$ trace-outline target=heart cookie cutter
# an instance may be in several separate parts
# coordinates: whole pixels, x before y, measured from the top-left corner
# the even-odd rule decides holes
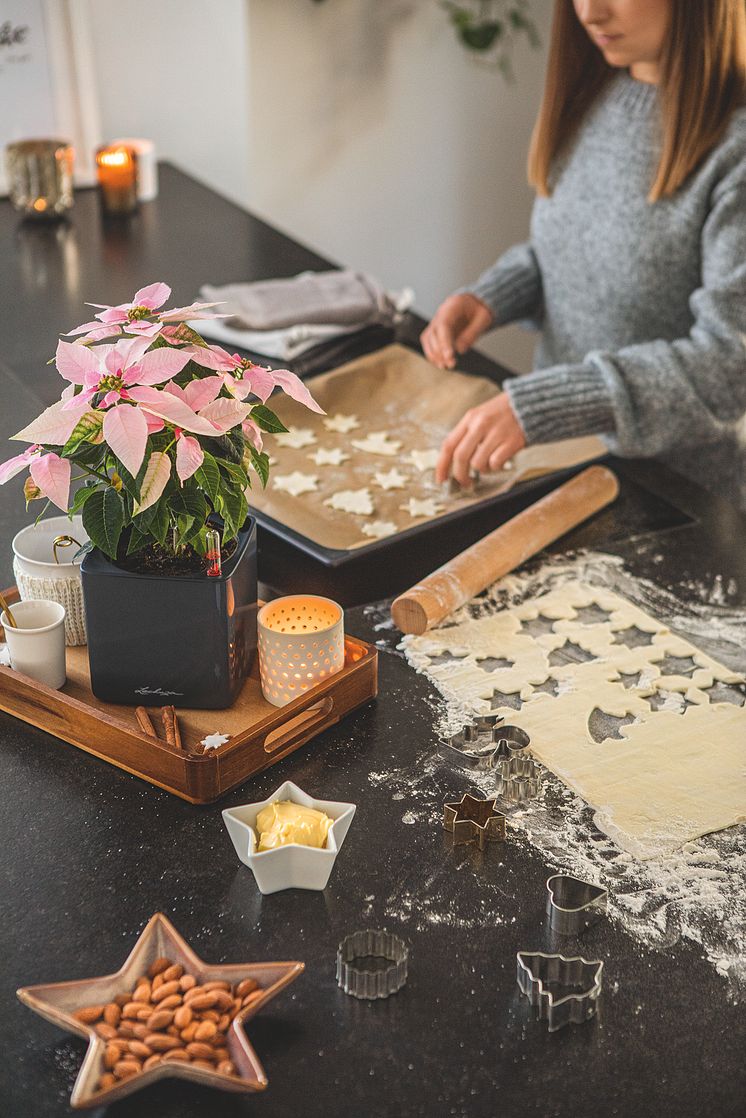
[[[577,1024],[588,1020],[596,1014],[602,987],[603,961],[587,960],[581,957],[567,957],[558,954],[552,955],[539,952],[517,952],[517,981],[521,990],[537,1010],[537,1018],[547,1020],[549,1032],[555,1031],[570,1023]]]
[[[549,917],[550,929],[561,935],[579,935],[606,912],[609,890],[569,875],[558,874],[549,877],[546,882],[547,894],[546,910]]]

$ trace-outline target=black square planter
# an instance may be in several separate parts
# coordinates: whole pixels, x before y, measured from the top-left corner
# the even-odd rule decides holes
[[[250,517],[238,538],[238,546],[218,577],[148,575],[122,570],[96,549],[86,555],[81,565],[92,692],[99,700],[116,704],[154,706],[169,704],[185,708],[219,709],[229,707],[235,700],[251,667],[256,650],[257,580],[256,522]]]

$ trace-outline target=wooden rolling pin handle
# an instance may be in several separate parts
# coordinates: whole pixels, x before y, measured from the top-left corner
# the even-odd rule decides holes
[[[615,499],[619,490],[618,480],[612,471],[603,466],[592,466],[577,475],[452,559],[396,599],[391,610],[394,623],[403,633],[422,634],[464,603]]]

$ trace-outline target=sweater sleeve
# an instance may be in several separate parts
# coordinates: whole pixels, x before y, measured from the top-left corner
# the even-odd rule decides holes
[[[484,302],[492,312],[495,326],[505,325],[518,319],[534,317],[540,312],[542,300],[542,289],[540,268],[531,244],[527,242],[510,248],[488,269],[484,272],[474,284],[460,289],[458,293],[471,293]]]
[[[712,424],[735,422],[746,410],[746,164],[730,175],[713,191],[713,203],[701,233],[701,286],[689,297],[693,321],[689,335],[671,341],[654,340],[621,348],[617,352],[591,351],[581,364],[558,365],[506,381],[505,387],[529,444],[589,434],[607,434],[613,451],[628,457],[651,457],[671,449],[712,439]]]

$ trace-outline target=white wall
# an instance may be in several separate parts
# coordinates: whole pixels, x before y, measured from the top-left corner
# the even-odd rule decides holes
[[[141,134],[154,138],[161,154],[336,261],[371,271],[390,287],[414,286],[419,310],[430,314],[449,291],[474,277],[511,243],[526,236],[531,197],[525,182],[525,154],[541,87],[544,53],[521,44],[515,55],[516,83],[510,87],[494,69],[482,67],[457,43],[438,0],[215,0],[95,0],[91,5],[104,134]],[[512,328],[488,339],[482,348],[520,369],[530,365],[531,340]],[[550,3],[534,0],[532,6],[546,44]]]

